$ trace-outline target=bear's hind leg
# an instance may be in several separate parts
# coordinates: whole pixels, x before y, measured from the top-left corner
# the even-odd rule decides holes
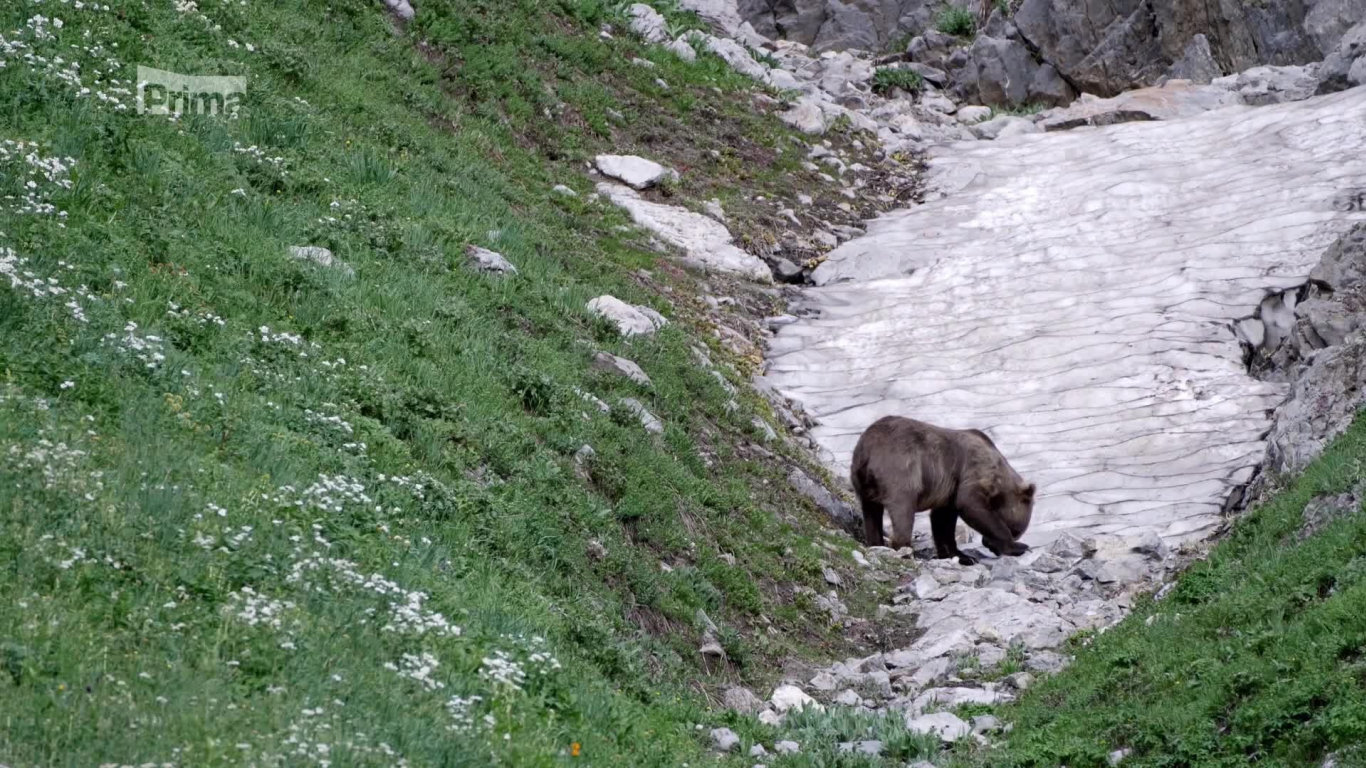
[[[887,508],[891,518],[893,532],[890,546],[893,550],[912,546],[915,508],[913,503],[904,499],[898,499],[888,503]]]
[[[884,508],[881,503],[869,499],[861,501],[861,505],[864,523],[865,546],[884,546],[883,520]]]

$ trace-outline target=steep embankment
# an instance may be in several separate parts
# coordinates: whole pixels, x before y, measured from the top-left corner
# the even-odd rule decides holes
[[[824,517],[788,480],[816,493],[797,450],[768,426],[769,406],[742,383],[756,359],[757,324],[777,297],[715,276],[703,287],[619,210],[596,197],[581,168],[597,152],[645,150],[683,173],[643,195],[719,201],[743,244],[761,250],[794,185],[842,222],[875,213],[804,167],[788,130],[768,114],[778,102],[713,56],[687,48],[695,62],[621,34],[629,20],[600,2],[427,2],[406,26],[371,0],[284,3],[133,2],[103,5],[22,0],[0,9],[0,633],[0,764],[33,765],[549,765],[576,758],[598,765],[686,763],[701,758],[706,734],[694,730],[724,682],[766,678],[775,659],[826,654],[849,644],[821,608],[866,604],[878,586],[855,580],[832,602],[827,582],[857,566],[828,558]],[[179,73],[247,77],[239,116],[136,114],[137,64]],[[606,295],[638,306],[639,335],[623,336]],[[696,22],[673,16],[675,33]]]
[[[1236,755],[1314,756],[1360,734],[1352,624],[1331,624],[1360,605],[1352,577],[1328,583],[1323,568],[1350,572],[1359,549],[1354,517],[1297,546],[1282,545],[1307,493],[1344,491],[1360,473],[1356,433],[1174,592],[1199,620],[1159,634],[1131,619],[1095,642],[1072,669],[1004,713],[1020,725],[1003,741],[991,719],[966,718],[1020,694],[1077,648],[1073,631],[1109,625],[1136,603],[1133,592],[1178,563],[1159,540],[1084,542],[1065,536],[1027,559],[967,568],[862,550],[829,526],[852,522],[807,452],[828,439],[778,393],[746,387],[775,328],[795,337],[822,320],[777,313],[829,250],[863,234],[860,223],[917,196],[916,157],[927,146],[1305,95],[1300,71],[1237,78],[1183,101],[1183,89],[1025,119],[957,105],[915,68],[876,69],[866,57],[767,43],[740,25],[731,3],[686,3],[719,12],[693,17],[595,1],[402,0],[255,4],[151,1],[111,7],[26,0],[0,11],[0,763],[22,765],[895,765],[930,756],[940,763],[1094,764],[1120,746],[1137,762],[1231,763]],[[246,75],[239,118],[134,114],[137,63],[188,74]],[[1247,305],[1230,308],[1257,371],[1292,333],[1297,355],[1340,330],[1335,311],[1296,301],[1324,286],[1271,281],[1290,290],[1250,318]],[[1353,380],[1360,339],[1342,338],[1294,386]],[[1295,707],[1259,696],[1296,674]],[[1182,676],[1179,668],[1236,662],[1232,676]],[[1281,138],[1295,146],[1334,122],[1299,127]],[[1021,265],[1014,253],[980,264],[988,275]],[[1155,672],[1132,687],[1120,672],[1148,663]],[[1351,630],[1341,642],[1321,642],[1324,626]],[[1192,679],[1219,694],[1195,701]]]

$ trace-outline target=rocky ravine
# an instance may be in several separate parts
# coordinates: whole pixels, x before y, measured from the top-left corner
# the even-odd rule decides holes
[[[738,15],[763,35],[811,45],[818,52],[855,49],[903,54],[918,65],[933,68],[958,96],[1000,105],[1065,104],[1082,91],[1108,97],[1132,88],[1159,84],[1165,78],[1186,78],[1202,82],[1262,65],[1305,65],[1321,61],[1337,47],[1347,30],[1366,18],[1366,3],[1361,0],[1269,0],[1253,3],[1199,3],[1168,0],[1121,0],[1105,3],[1083,3],[1071,0],[739,0]],[[979,21],[979,35],[972,41],[958,40],[937,28],[940,13],[955,5]],[[683,0],[682,4],[722,20],[735,17],[723,0]],[[1325,78],[1326,90],[1339,87]]]
[[[840,120],[877,135],[884,153],[929,151],[931,176],[924,204],[882,217],[829,253],[769,343],[768,372],[758,383],[781,407],[815,418],[809,440],[839,476],[861,430],[881,415],[900,412],[950,426],[984,428],[1041,491],[1023,558],[991,558],[967,569],[950,561],[927,561],[882,612],[912,614],[923,634],[907,647],[792,675],[764,701],[743,690],[728,691],[726,703],[777,724],[791,709],[830,703],[905,711],[912,727],[956,741],[975,730],[940,708],[1000,701],[1066,662],[1058,648],[1079,629],[1103,629],[1123,617],[1134,594],[1155,588],[1219,529],[1270,452],[1272,470],[1299,468],[1348,423],[1366,388],[1360,321],[1366,241],[1352,222],[1366,219],[1366,87],[1315,97],[1331,72],[1359,65],[1366,26],[1350,30],[1334,64],[1257,68],[1200,85],[1181,80],[1104,99],[1091,96],[1031,118],[983,116],[934,89],[887,99],[870,92],[874,63],[849,52],[814,55],[799,43],[766,41],[720,3],[703,3],[710,19],[731,37],[700,36],[697,42],[761,82],[801,94],[783,119],[816,138]],[[722,246],[711,258],[700,252],[725,236],[700,237],[677,226],[667,208],[646,210],[607,184],[599,189],[702,268],[765,280],[758,263]],[[857,171],[817,143],[810,153],[857,196]],[[910,553],[871,547],[850,552],[873,575]],[[641,4],[632,8],[635,32],[661,43],[662,20]],[[812,488],[837,520],[852,521],[848,505]],[[980,682],[1008,656],[1028,671]],[[779,66],[760,63],[746,46],[754,46]],[[841,607],[833,594],[821,602],[835,615]]]

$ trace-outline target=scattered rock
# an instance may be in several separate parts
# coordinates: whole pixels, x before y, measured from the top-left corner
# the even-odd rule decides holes
[[[846,689],[831,699],[834,703],[849,707],[859,706],[862,700],[858,693],[851,689]]]
[[[1161,561],[1167,559],[1169,552],[1168,547],[1155,532],[1149,531],[1132,544],[1131,551],[1144,555],[1154,560]]]
[[[678,173],[653,161],[636,156],[610,155],[603,154],[596,157],[595,162],[597,169],[604,175],[621,181],[636,190],[643,190],[656,185],[665,178],[678,179]]]
[[[920,689],[939,682],[947,677],[952,665],[948,658],[940,657],[925,662],[919,665],[907,679],[912,689]]]
[[[762,744],[754,744],[750,749],[748,753],[750,757],[762,757],[767,755],[767,751]]]
[[[717,750],[723,752],[729,752],[735,749],[740,743],[740,737],[732,730],[728,728],[717,728],[710,731],[710,736],[713,747]]]
[[[948,115],[954,114],[958,108],[953,101],[941,94],[932,94],[922,98],[921,102],[921,106],[932,111]]]
[[[632,31],[648,43],[659,44],[668,40],[667,23],[666,19],[653,8],[643,3],[636,3],[627,8],[627,14],[630,18],[630,26]]]
[[[757,719],[763,724],[771,726],[776,726],[782,723],[782,715],[771,709],[765,709],[758,714]]]
[[[970,734],[971,730],[967,724],[955,715],[945,712],[939,712],[914,717],[907,715],[906,726],[910,732],[924,734],[932,734],[939,737],[944,743],[952,743]]]
[[[779,258],[775,263],[773,269],[773,273],[781,282],[788,283],[801,283],[803,280],[803,268],[784,258]]]
[[[697,55],[696,50],[685,37],[680,37],[665,46],[681,59],[687,62],[691,62],[695,61]]]
[[[836,496],[801,469],[794,466],[789,470],[788,481],[793,488],[810,500],[828,516],[830,520],[842,529],[857,536],[862,527],[862,516],[854,510],[852,506]]]
[[[791,127],[808,135],[821,135],[827,130],[827,124],[825,114],[817,103],[804,97],[793,107],[779,115],[780,120]]]
[[[1214,79],[1212,85],[1225,88],[1238,94],[1245,103],[1256,106],[1302,100],[1315,94],[1319,86],[1319,81],[1313,69],[1303,66],[1261,66],[1231,75]]]
[[[797,742],[789,740],[783,740],[775,743],[774,748],[774,752],[778,754],[800,754],[800,746]]]
[[[656,311],[647,307],[629,304],[609,295],[603,295],[589,301],[586,307],[590,313],[604,318],[615,324],[622,336],[649,335],[666,325],[668,321]]]
[[[993,733],[1000,730],[1001,726],[999,719],[991,715],[980,715],[972,718],[971,722],[973,734],[982,734]]]
[[[1319,496],[1312,499],[1305,505],[1302,514],[1304,523],[1296,534],[1296,540],[1302,541],[1312,536],[1337,519],[1360,510],[1362,505],[1361,491],[1366,489],[1359,489],[1351,492],[1326,496]]]
[[[559,183],[552,188],[552,192],[565,197],[577,197],[578,193],[568,186]]]
[[[768,69],[755,60],[743,46],[733,40],[706,35],[702,42],[705,48],[725,61],[735,70],[752,78],[762,81]]]
[[[801,711],[808,707],[812,707],[819,711],[824,710],[822,706],[800,688],[794,685],[788,684],[777,687],[769,699],[778,712],[783,713],[790,711]]]
[[[724,225],[705,215],[679,207],[648,201],[631,189],[617,184],[601,183],[597,187],[598,191],[626,210],[635,222],[658,235],[672,245],[683,250],[686,262],[704,271],[741,275],[757,282],[768,283],[772,281],[772,273],[763,261],[733,245],[732,235]]]
[[[950,688],[936,688],[925,691],[915,698],[908,710],[911,714],[920,714],[932,707],[951,709],[967,704],[982,704],[989,705],[1009,700],[1011,696],[1004,693],[979,688],[954,687]]]
[[[972,133],[982,139],[992,140],[1003,137],[1025,133],[1035,133],[1043,131],[1032,121],[1021,117],[1005,115],[997,117],[971,126]]]
[[[515,274],[518,269],[499,253],[474,245],[469,245],[466,249],[466,255],[476,264],[478,269],[484,272],[503,274]]]
[[[1114,766],[1118,765],[1130,754],[1130,750],[1126,749],[1120,749],[1112,752],[1107,756],[1107,761],[1110,766]]]
[[[838,751],[842,753],[852,753],[873,756],[880,755],[883,751],[884,747],[883,742],[875,740],[866,740],[857,742],[842,742],[837,745]]]
[[[594,560],[601,561],[607,557],[608,551],[602,543],[596,540],[590,540],[587,545],[587,551],[590,558]]]
[[[973,125],[991,117],[992,111],[990,108],[983,106],[965,106],[958,109],[955,116],[958,121],[966,125]]]
[[[408,0],[384,0],[385,4],[393,14],[403,21],[407,22],[413,19],[415,14],[412,6]]]
[[[624,398],[620,400],[621,404],[635,414],[644,428],[649,432],[655,434],[663,434],[664,430],[662,422],[641,403],[637,400],[633,398]]]
[[[327,268],[335,268],[350,276],[354,276],[354,269],[348,264],[336,258],[329,249],[318,246],[290,246],[288,252],[290,257],[299,260],[311,261]]]
[[[838,682],[833,675],[828,672],[820,672],[809,681],[809,685],[815,690],[825,692],[833,691],[838,686]]]
[[[596,352],[593,359],[592,368],[624,376],[635,382],[644,386],[651,386],[652,382],[646,373],[633,361],[604,352]]]

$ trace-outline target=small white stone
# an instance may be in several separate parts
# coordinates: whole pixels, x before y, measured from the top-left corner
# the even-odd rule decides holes
[[[785,684],[776,688],[771,696],[770,700],[777,711],[783,713],[790,711],[801,711],[809,707],[822,711],[823,707],[799,687],[791,684]]]
[[[597,168],[603,175],[620,180],[635,189],[641,190],[654,186],[666,177],[677,179],[678,173],[653,161],[638,156],[602,154],[596,157],[595,163]]]

